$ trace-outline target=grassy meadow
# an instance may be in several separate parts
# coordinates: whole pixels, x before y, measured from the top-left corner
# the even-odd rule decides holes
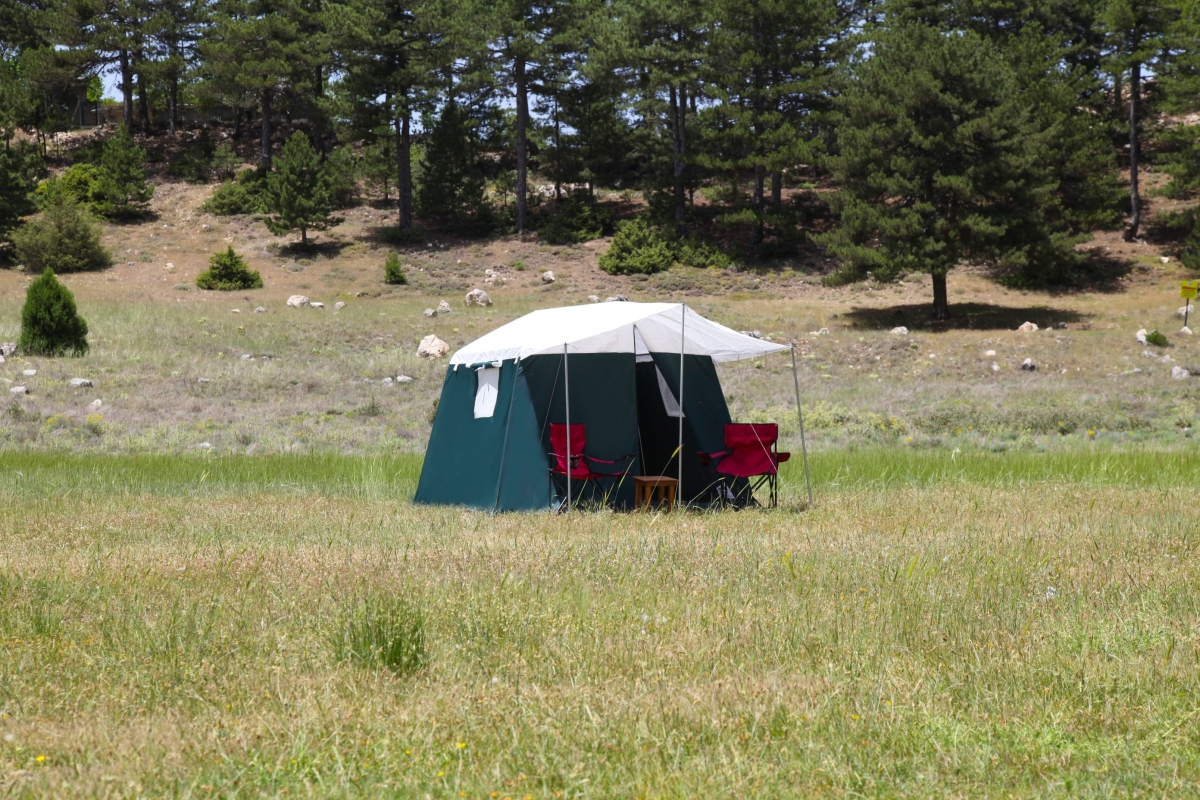
[[[517,797],[868,796],[1194,796],[1200,774],[1198,533],[1194,493],[1200,457],[1190,449],[1120,447],[1098,442],[1045,453],[875,447],[821,451],[812,457],[818,504],[803,511],[801,472],[787,474],[782,509],[733,513],[499,515],[411,505],[419,456],[120,456],[14,452],[0,456],[0,794],[7,797]]]

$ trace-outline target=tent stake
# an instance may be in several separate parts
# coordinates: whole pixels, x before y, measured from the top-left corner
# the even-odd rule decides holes
[[[685,329],[686,321],[686,304],[681,304],[681,341],[679,394],[678,403],[679,407],[678,450],[678,469],[677,502],[683,505],[684,501],[683,488],[683,452],[684,404],[684,359],[686,347]]]
[[[798,383],[798,376],[795,355],[795,345],[793,344],[791,348],[791,356],[798,418],[801,438],[802,452],[808,496],[808,504],[810,508],[813,506],[813,496],[807,456],[805,435]]]
[[[571,456],[570,412],[569,395],[569,378],[568,345],[564,342],[564,390],[566,413],[566,437],[567,443],[566,466],[566,483],[567,487],[566,504],[566,510],[571,511],[571,473],[572,469]]]

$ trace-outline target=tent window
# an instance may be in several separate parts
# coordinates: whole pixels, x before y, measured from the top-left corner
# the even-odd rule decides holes
[[[496,368],[482,368],[477,371],[477,388],[474,407],[474,415],[476,419],[493,417],[498,395],[498,388],[500,369]]]
[[[678,418],[685,415],[681,412],[680,406],[667,383],[661,371],[656,365],[655,367],[659,389],[666,413],[670,417]]]

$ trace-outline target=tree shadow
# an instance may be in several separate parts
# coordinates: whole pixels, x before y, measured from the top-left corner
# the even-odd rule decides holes
[[[897,305],[878,308],[855,307],[843,315],[854,329],[887,330],[900,326],[915,330],[938,332],[953,330],[1014,330],[1025,322],[1032,322],[1043,328],[1072,324],[1087,323],[1092,316],[1075,310],[1044,306],[1010,307],[984,303],[951,303],[949,320],[933,320],[931,303]]]
[[[352,243],[346,240],[338,239],[323,239],[319,240],[310,240],[307,245],[299,242],[295,242],[279,246],[278,251],[279,255],[287,257],[304,257],[319,256],[330,258],[337,256]]]

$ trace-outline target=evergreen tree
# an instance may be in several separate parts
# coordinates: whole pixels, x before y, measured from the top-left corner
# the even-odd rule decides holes
[[[123,126],[105,142],[100,159],[99,185],[94,205],[98,213],[111,218],[138,216],[145,213],[154,188],[146,179],[144,164],[146,156],[144,148],[136,146],[127,126]]]
[[[312,230],[325,230],[341,222],[342,218],[330,216],[333,203],[330,187],[330,179],[307,135],[297,130],[286,142],[277,160],[276,166],[268,181],[270,205],[273,215],[266,221],[270,230],[278,235],[297,229],[301,231],[301,245],[308,246],[307,231]]]
[[[54,272],[48,266],[41,275],[29,285],[21,316],[22,324],[18,347],[24,354],[39,356],[60,356],[69,353],[79,356],[86,354],[89,349],[87,339],[88,327],[84,319],[79,316],[72,293],[56,279]]]
[[[849,261],[841,276],[852,279],[871,272],[879,280],[894,278],[904,272],[929,272],[932,276],[935,318],[948,317],[946,274],[961,262],[983,263],[1010,270],[1069,256],[1070,236],[1054,223],[1056,179],[1045,165],[1049,143],[1056,131],[1041,128],[1026,102],[1012,67],[994,45],[971,31],[952,37],[923,25],[906,23],[876,35],[873,52],[859,66],[853,82],[839,101],[838,154],[829,161],[841,187],[834,204],[842,227],[821,239],[833,252]]]
[[[33,184],[32,178],[33,172],[28,162],[32,154],[25,149],[6,144],[0,152],[0,242],[7,241],[10,233],[19,225],[22,217],[33,213],[36,209],[32,196]]]
[[[197,276],[196,285],[199,289],[227,291],[262,288],[263,282],[259,272],[249,269],[244,259],[230,246],[225,250],[210,257],[209,269]]]
[[[451,99],[444,107],[429,131],[428,140],[423,157],[422,171],[424,178],[418,189],[416,200],[419,213],[446,221],[472,222],[478,219],[485,209],[484,198],[485,179],[478,160],[475,136],[469,117],[463,108]]]
[[[41,214],[14,231],[11,236],[17,259],[29,269],[36,270],[50,269],[59,274],[101,269],[111,265],[111,255],[101,244],[99,227],[87,210],[64,193],[56,193],[49,201]]]

